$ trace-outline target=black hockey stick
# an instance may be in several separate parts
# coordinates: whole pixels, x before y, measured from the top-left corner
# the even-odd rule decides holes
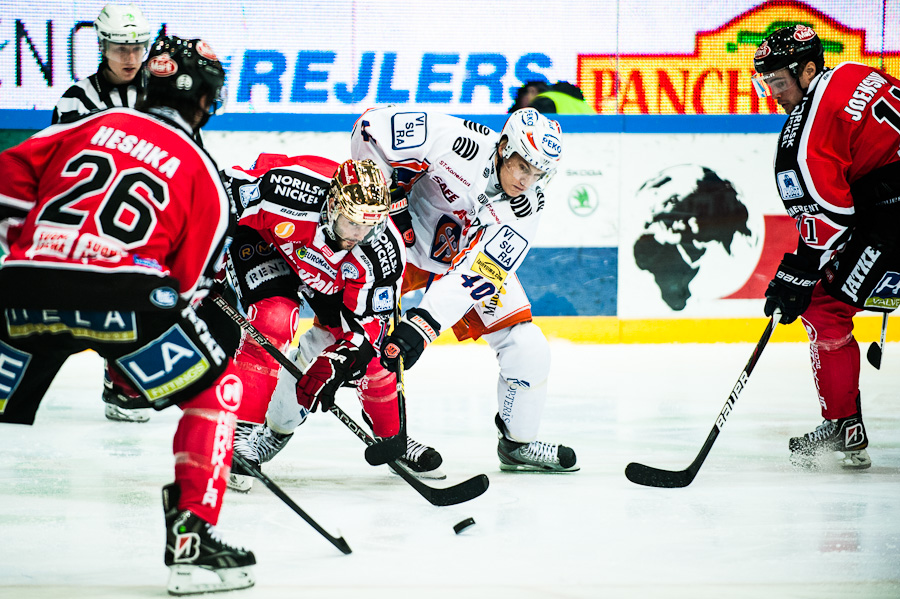
[[[426,485],[413,475],[403,466],[392,460],[386,464],[429,502],[433,505],[438,506],[454,505],[468,501],[482,495],[487,489],[489,485],[489,478],[484,474],[477,475],[467,480],[452,486],[440,488]],[[370,446],[377,442],[339,407],[335,404],[330,409],[357,437]]]
[[[399,366],[396,376],[396,389],[398,400],[399,422],[399,430],[397,435],[379,440],[367,447],[365,451],[365,458],[370,465],[379,465],[394,461],[405,455],[407,447],[405,396],[403,378],[403,360],[401,356],[398,362]],[[400,304],[399,300],[393,316],[393,332],[396,332],[400,319]]]
[[[454,486],[443,488],[431,487],[423,483],[411,474],[402,465],[389,461],[389,466],[427,500],[434,505],[439,506],[453,505],[474,499],[484,493],[488,489],[489,481],[486,475],[480,474]],[[232,306],[218,294],[209,295],[216,305],[237,324],[248,333],[253,340],[276,360],[293,376],[299,380],[303,375],[299,368],[279,350]],[[373,445],[376,441],[361,428],[342,410],[335,404],[330,410],[342,423],[367,445]]]
[[[695,459],[685,470],[677,471],[672,471],[655,468],[638,463],[629,463],[625,470],[625,475],[631,482],[646,486],[669,488],[679,488],[688,486],[694,479],[710,451],[741,393],[746,386],[751,374],[781,317],[780,311],[776,310],[761,337],[753,353],[738,378],[713,427]]]
[[[886,335],[886,331],[888,318],[888,313],[884,313],[883,316],[881,331],[880,344],[873,342],[869,347],[867,353],[867,359],[871,365],[878,369],[880,369]]]
[[[276,484],[270,479],[258,468],[246,460],[239,453],[233,452],[233,461],[256,478],[260,480],[263,484],[296,513],[302,517],[305,521],[343,553],[349,555],[352,551],[348,544],[343,537],[334,537],[325,530],[311,517],[301,508]]]

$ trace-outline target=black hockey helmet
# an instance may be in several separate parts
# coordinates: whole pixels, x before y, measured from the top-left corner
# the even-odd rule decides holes
[[[812,28],[802,24],[796,25],[779,29],[767,36],[757,49],[754,58],[754,66],[757,73],[768,73],[787,67],[794,77],[798,77],[800,66],[808,61],[813,61],[820,72],[824,67],[824,52],[820,38]]]
[[[153,96],[160,96],[170,98],[181,104],[192,104],[199,107],[201,97],[208,96],[210,100],[208,115],[214,114],[224,104],[225,74],[223,67],[210,46],[201,39],[184,39],[174,36],[158,38],[152,45],[144,68],[148,100]]]

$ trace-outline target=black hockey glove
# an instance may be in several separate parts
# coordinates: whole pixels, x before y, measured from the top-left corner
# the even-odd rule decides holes
[[[406,247],[412,247],[415,243],[415,234],[413,229],[411,216],[409,212],[407,195],[403,188],[397,183],[397,174],[395,170],[392,177],[392,183],[390,191],[391,197],[390,215],[392,220],[402,236]]]
[[[440,333],[440,327],[427,311],[416,308],[412,308],[406,312],[403,318],[391,334],[386,337],[382,346],[381,364],[388,370],[392,372],[399,372],[399,362],[402,358],[404,369],[411,368],[422,354],[427,345],[435,340]]]
[[[781,311],[782,315],[779,323],[784,324],[789,324],[806,311],[810,303],[814,287],[821,277],[807,260],[795,254],[786,254],[783,259],[774,277],[769,284],[765,295],[766,299],[764,310],[765,316],[771,316],[778,307]]]
[[[360,378],[365,374],[368,364],[375,355],[374,351],[367,342],[360,349],[345,340],[325,348],[322,352],[311,364],[304,375],[297,383],[296,388],[298,403],[309,408],[314,413],[320,404],[324,413],[334,405],[334,396],[339,387],[346,382]]]

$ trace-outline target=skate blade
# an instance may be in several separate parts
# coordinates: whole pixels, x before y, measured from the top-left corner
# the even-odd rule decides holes
[[[826,471],[832,472],[844,470],[862,470],[870,468],[872,463],[867,451],[863,450],[845,452],[835,451],[812,455],[796,454],[791,454],[790,461],[795,468],[813,472]]]
[[[125,422],[144,423],[149,421],[150,417],[139,410],[131,410],[120,408],[112,404],[105,404],[105,416],[108,420],[120,422]]]
[[[561,474],[579,471],[580,467],[576,465],[569,468],[533,465],[529,464],[508,464],[501,461],[499,467],[501,471],[510,472],[532,472],[550,474]]]
[[[254,477],[234,474],[229,474],[229,478],[227,484],[227,489],[241,493],[248,493],[252,488]]]
[[[215,570],[189,565],[171,565],[170,570],[170,575],[167,587],[169,594],[179,596],[244,589],[255,585],[255,579],[251,567],[224,568]]]
[[[399,465],[410,474],[416,478],[422,480],[444,480],[447,478],[445,473],[439,468],[433,470],[420,472],[414,470],[408,466],[401,460],[397,460],[395,463]],[[390,470],[391,474],[395,476],[399,476],[392,470]]]
[[[837,452],[838,462],[841,468],[848,470],[861,470],[870,468],[872,464],[871,459],[865,449],[857,451]]]

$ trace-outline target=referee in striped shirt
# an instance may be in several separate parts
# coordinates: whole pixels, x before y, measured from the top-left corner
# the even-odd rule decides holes
[[[133,107],[143,94],[141,68],[149,47],[150,37],[150,25],[138,6],[132,4],[126,6],[106,4],[94,23],[100,45],[101,61],[96,73],[72,85],[59,100],[53,112],[52,124],[71,122],[93,112],[113,107]]]

